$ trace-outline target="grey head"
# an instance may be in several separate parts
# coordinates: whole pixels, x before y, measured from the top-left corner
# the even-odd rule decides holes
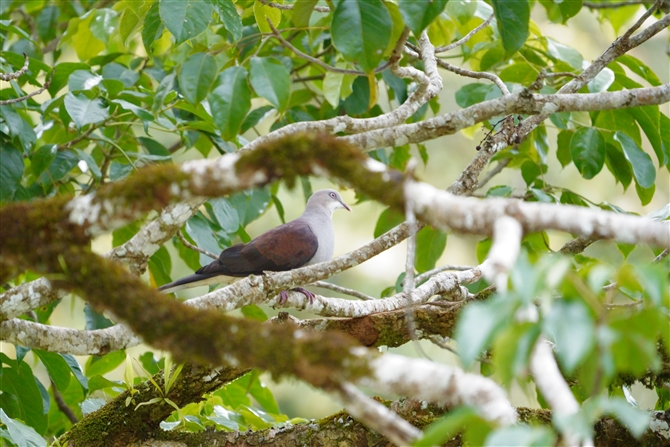
[[[315,213],[325,213],[330,217],[336,209],[344,209],[351,211],[350,207],[344,202],[340,194],[336,191],[332,189],[324,189],[316,192],[309,198],[303,215]]]

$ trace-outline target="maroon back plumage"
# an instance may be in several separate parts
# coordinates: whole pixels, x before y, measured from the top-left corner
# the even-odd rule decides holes
[[[226,275],[226,276],[243,277],[253,274],[260,274],[266,271],[285,271],[303,266],[314,256],[318,248],[318,240],[308,224],[301,220],[295,220],[272,229],[246,244],[237,244],[228,248],[221,253],[218,259],[196,271],[196,274],[211,276]]]

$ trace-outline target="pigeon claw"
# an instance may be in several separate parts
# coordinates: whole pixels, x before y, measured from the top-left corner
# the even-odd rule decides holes
[[[303,294],[309,301],[311,306],[314,302],[315,295],[311,292],[301,287],[298,287],[290,290],[294,291],[299,292]],[[286,290],[282,290],[279,294],[279,298],[278,303],[280,306],[284,306],[288,300],[288,293]]]

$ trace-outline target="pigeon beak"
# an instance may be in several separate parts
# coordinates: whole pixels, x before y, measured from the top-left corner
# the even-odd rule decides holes
[[[351,208],[343,202],[341,201],[338,202],[343,206],[343,208],[350,212],[352,212]]]

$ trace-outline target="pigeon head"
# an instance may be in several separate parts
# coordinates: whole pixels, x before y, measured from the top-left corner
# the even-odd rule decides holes
[[[341,196],[337,191],[330,189],[324,189],[316,192],[310,197],[307,203],[306,210],[314,211],[321,210],[328,210],[331,214],[338,209],[344,209],[351,211],[350,207],[344,202]]]

